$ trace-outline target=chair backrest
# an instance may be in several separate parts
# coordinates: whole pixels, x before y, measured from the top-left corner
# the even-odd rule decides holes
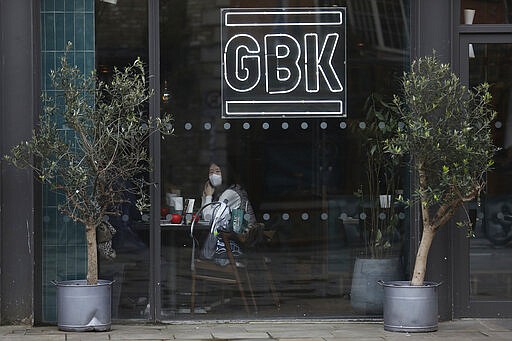
[[[215,206],[210,222],[210,230],[208,235],[204,242],[203,248],[201,252],[204,258],[211,259],[215,251],[216,242],[218,230],[227,230],[229,226],[230,212],[229,206],[223,202],[211,202],[200,208],[196,213],[195,217],[199,217],[202,211],[209,206]],[[195,271],[196,244],[199,244],[197,240],[194,236],[194,228],[196,223],[196,219],[192,219],[190,230],[190,235],[192,239],[191,271]]]

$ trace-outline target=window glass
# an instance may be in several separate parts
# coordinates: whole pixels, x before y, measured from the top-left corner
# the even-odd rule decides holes
[[[135,207],[133,198],[128,196],[128,202],[121,207],[122,215],[107,217],[116,230],[112,240],[112,246],[116,253],[115,259],[103,259],[100,252],[99,273],[100,278],[114,280],[112,288],[112,319],[121,319],[149,318],[149,281],[150,275],[149,242],[149,228],[141,228],[140,220],[149,220],[146,215],[142,216]],[[138,56],[146,65],[147,72],[148,54],[148,14],[147,1],[130,0],[114,1],[95,1],[95,23],[96,37],[95,41],[96,55],[96,68],[99,78],[108,82],[111,78],[115,67],[122,68],[132,64]]]
[[[160,5],[160,111],[174,116],[175,133],[161,143],[162,211],[162,317],[172,319],[228,319],[245,317],[257,307],[258,317],[319,317],[381,315],[381,310],[368,301],[380,288],[367,289],[365,280],[353,281],[354,270],[365,273],[366,266],[355,265],[356,258],[372,256],[367,241],[376,226],[387,226],[385,254],[400,257],[396,263],[403,264],[403,245],[407,216],[405,209],[384,197],[381,206],[376,195],[386,193],[386,188],[369,190],[367,150],[367,138],[371,127],[385,122],[368,121],[365,104],[371,93],[387,98],[399,88],[398,80],[409,60],[409,4],[405,1],[338,1],[278,0],[256,1],[243,0],[223,1],[161,0]],[[221,119],[221,8],[263,8],[318,7],[346,7],[347,93],[347,118],[273,118]],[[222,187],[237,183],[246,191],[225,197],[242,202],[241,208],[254,213],[254,220],[260,224],[254,235],[238,242],[243,256],[235,255],[243,289],[230,282],[219,283],[203,280],[220,275],[217,270],[192,285],[191,256],[194,249],[186,217],[173,216],[186,210],[188,199],[194,199],[194,212],[200,208],[203,194],[208,194],[217,180],[209,177],[212,162],[221,167],[222,184],[214,188],[213,201],[218,200]],[[204,245],[209,226],[202,225],[202,217],[195,227],[196,255]],[[394,197],[408,186],[398,174],[390,194]],[[191,295],[195,298],[195,315],[191,316]],[[396,273],[397,278],[403,276],[404,270],[402,266]]]
[[[484,0],[461,0],[461,24],[510,24],[512,21],[512,4],[510,1]]]

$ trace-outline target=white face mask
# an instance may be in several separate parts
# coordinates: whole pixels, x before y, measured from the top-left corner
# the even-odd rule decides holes
[[[209,180],[213,187],[216,187],[222,184],[222,176],[217,174],[213,174],[209,175]]]

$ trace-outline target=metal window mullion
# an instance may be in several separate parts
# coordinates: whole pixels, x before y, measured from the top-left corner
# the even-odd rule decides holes
[[[160,212],[160,186],[161,182],[160,159],[160,134],[152,134],[150,141],[150,151],[153,164],[153,169],[150,175],[152,185],[150,191],[151,202],[150,217],[150,306],[151,318],[154,320],[160,319],[161,303],[161,257]],[[159,102],[160,94],[160,76],[159,53],[160,48],[159,35],[159,0],[148,0],[148,16],[149,80],[150,87],[154,92],[154,96],[151,97],[149,103],[149,113],[152,118],[156,118],[160,116]]]

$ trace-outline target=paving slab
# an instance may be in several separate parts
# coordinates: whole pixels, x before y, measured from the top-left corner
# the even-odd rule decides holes
[[[110,340],[110,334],[108,333],[67,333],[66,336],[66,341],[105,341]]]

